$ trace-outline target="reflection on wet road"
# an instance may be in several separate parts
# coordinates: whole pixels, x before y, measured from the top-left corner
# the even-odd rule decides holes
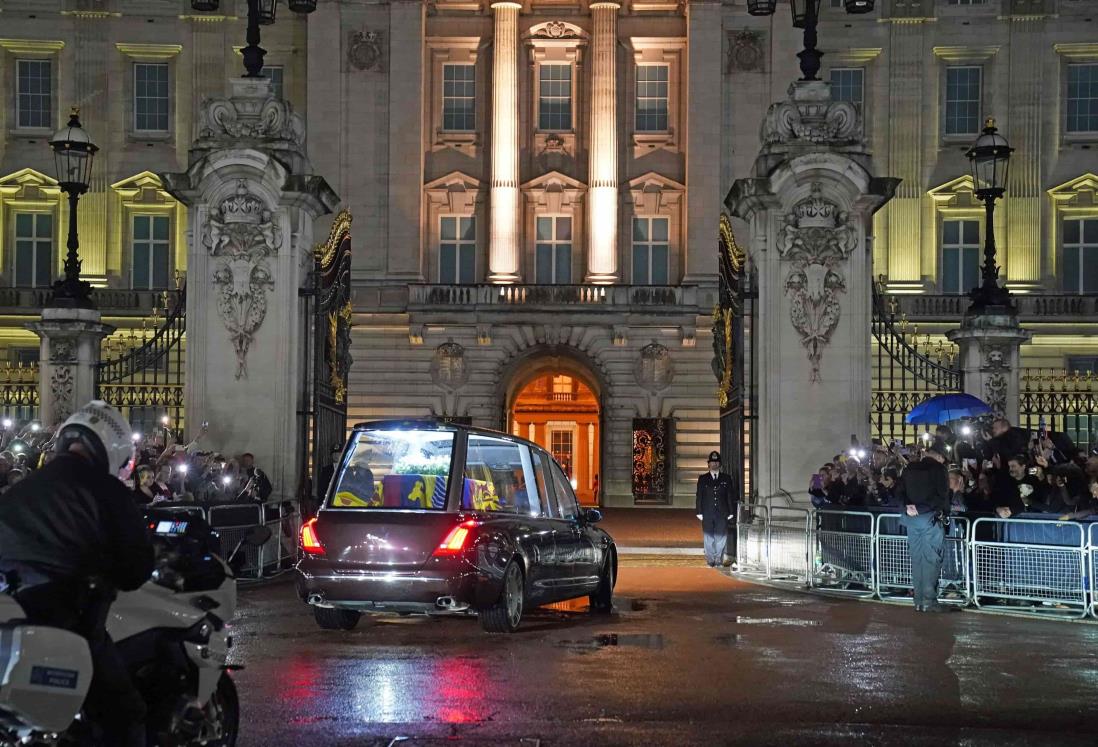
[[[916,614],[910,608],[814,597],[746,585],[703,567],[623,567],[615,616],[591,616],[582,603],[532,610],[517,635],[484,635],[475,619],[400,617],[367,618],[352,632],[320,631],[286,582],[243,591],[233,656],[248,668],[236,674],[242,701],[242,745],[542,745],[895,744],[1094,745],[1098,738],[1098,626],[966,614],[941,617]]]

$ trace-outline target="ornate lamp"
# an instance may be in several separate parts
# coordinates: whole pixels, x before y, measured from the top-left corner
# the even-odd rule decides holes
[[[747,9],[749,14],[755,16],[768,16],[775,13],[777,0],[747,0]]]
[[[1010,156],[1013,150],[1003,136],[999,134],[993,118],[988,118],[982,133],[971,148],[965,153],[971,165],[975,194],[980,199],[990,196],[997,198],[1004,195]]]
[[[862,14],[872,12],[875,4],[875,0],[844,0],[844,7],[846,12],[850,14]]]
[[[74,107],[67,124],[53,135],[49,143],[55,158],[56,177],[62,190],[68,194],[70,207],[66,259],[64,263],[65,277],[54,283],[52,297],[49,303],[50,307],[95,308],[90,296],[90,284],[80,279],[81,261],[78,254],[77,213],[79,197],[88,190],[93,159],[98,149],[80,123],[78,109]]]
[[[793,22],[793,26],[797,28],[805,29],[811,20],[813,26],[820,15],[820,10],[821,0],[790,0]]]
[[[968,313],[979,313],[992,309],[1013,313],[1013,304],[1008,290],[998,285],[997,280],[999,271],[996,262],[996,250],[994,230],[994,218],[995,200],[1004,196],[1010,155],[1013,150],[1002,135],[998,134],[994,119],[988,118],[982,133],[966,154],[971,164],[975,196],[985,203],[985,239],[981,286],[972,290],[970,296],[973,301]]]
[[[317,6],[317,0],[288,0],[288,7],[293,12],[301,14],[309,14],[316,10]]]
[[[272,25],[275,21],[277,5],[277,0],[249,0],[249,6],[254,2],[257,9],[257,17],[259,25]]]

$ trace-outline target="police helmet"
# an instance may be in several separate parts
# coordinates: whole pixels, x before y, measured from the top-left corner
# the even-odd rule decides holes
[[[81,443],[92,457],[95,466],[113,475],[127,465],[134,456],[134,445],[130,425],[118,410],[101,400],[92,400],[74,413],[61,425],[56,441],[55,452],[66,453],[74,443]]]

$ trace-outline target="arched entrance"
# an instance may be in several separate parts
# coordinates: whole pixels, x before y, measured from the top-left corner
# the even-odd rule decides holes
[[[509,432],[540,445],[554,455],[569,477],[582,504],[599,505],[600,445],[600,401],[594,378],[575,362],[557,357],[550,357],[533,361],[516,377],[510,391],[507,414]]]

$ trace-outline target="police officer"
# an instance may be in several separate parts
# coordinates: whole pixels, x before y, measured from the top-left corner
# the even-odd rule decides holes
[[[89,718],[103,729],[103,745],[145,745],[145,706],[106,630],[107,615],[114,590],[133,591],[149,578],[153,569],[153,550],[145,531],[144,521],[128,490],[115,475],[134,458],[130,426],[118,411],[101,401],[92,401],[67,419],[56,436],[55,459],[0,496],[0,572],[31,623],[65,628],[88,638],[94,670],[85,705]],[[94,577],[101,584],[97,588],[88,582]]]
[[[938,603],[938,582],[943,564],[945,528],[950,510],[949,482],[942,448],[936,444],[925,449],[921,460],[906,467],[897,485],[896,500],[906,508],[900,523],[906,528],[912,571],[915,610],[921,612],[953,612],[957,609]]]
[[[719,452],[713,450],[708,456],[708,471],[699,476],[696,494],[696,510],[697,518],[702,521],[705,557],[710,568],[723,563],[727,547],[727,537],[729,533],[729,523],[735,520],[735,504],[737,499],[734,481],[728,474],[720,471],[721,459]]]

